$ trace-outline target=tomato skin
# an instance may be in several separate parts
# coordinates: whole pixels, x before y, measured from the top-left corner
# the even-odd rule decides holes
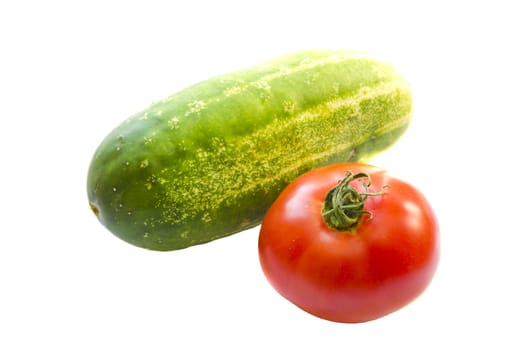
[[[347,163],[333,165],[313,170],[299,177],[284,190],[268,211],[262,223],[258,243],[260,263],[265,275],[273,287],[283,296],[302,309],[318,317],[336,322],[355,323],[369,321],[382,317],[399,309],[411,302],[423,292],[432,280],[438,264],[440,247],[438,224],[434,212],[424,196],[413,186],[391,176],[381,169],[368,165]],[[384,191],[383,195],[367,197],[364,209],[372,213],[372,219],[365,215],[352,234],[328,227],[322,215],[323,204],[326,193],[345,177],[346,171],[368,173],[371,179],[370,192]]]

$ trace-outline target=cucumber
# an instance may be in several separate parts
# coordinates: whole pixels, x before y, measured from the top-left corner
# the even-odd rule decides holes
[[[412,97],[408,84],[392,66],[373,59],[362,53],[351,51],[304,51],[285,56],[248,69],[213,78],[189,87],[158,102],[125,120],[106,137],[95,152],[88,171],[87,188],[90,206],[102,224],[118,237],[136,246],[159,251],[176,250],[218,239],[260,224],[265,212],[285,186],[302,173],[324,165],[347,161],[364,162],[391,145],[403,134],[411,121]]]

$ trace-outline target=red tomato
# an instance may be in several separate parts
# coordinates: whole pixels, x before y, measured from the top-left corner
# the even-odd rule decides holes
[[[398,310],[412,301],[424,291],[432,279],[437,267],[439,256],[439,231],[435,214],[424,196],[414,187],[373,166],[349,163],[328,166],[311,171],[298,178],[285,189],[268,211],[262,223],[259,239],[259,256],[263,272],[273,287],[283,296],[302,309],[318,317],[337,322],[356,323],[376,319]],[[346,177],[348,171],[354,174],[363,173],[368,176],[362,176],[342,185],[339,191],[343,198],[333,199],[329,196],[325,205],[327,193]],[[360,219],[349,228],[331,226],[332,222],[340,224],[351,217]],[[332,216],[336,212],[345,213],[343,220]],[[346,208],[331,208],[332,203]],[[355,203],[354,199],[363,201],[363,206]],[[371,195],[363,195],[367,190]]]

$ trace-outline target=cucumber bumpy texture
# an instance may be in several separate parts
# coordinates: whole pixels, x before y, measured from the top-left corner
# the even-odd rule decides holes
[[[95,152],[88,171],[87,188],[90,206],[102,224],[118,237],[136,246],[154,250],[176,250],[218,239],[260,224],[265,212],[285,186],[298,176],[311,169],[329,164],[347,161],[364,162],[395,143],[410,124],[412,112],[412,99],[409,85],[393,67],[355,51],[304,51],[282,57],[248,69],[216,77],[189,87],[158,102],[125,120],[106,137]]]

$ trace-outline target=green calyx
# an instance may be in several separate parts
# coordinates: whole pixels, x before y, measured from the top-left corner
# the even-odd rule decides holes
[[[379,192],[369,192],[369,188],[371,184],[371,180],[369,175],[365,173],[353,173],[348,171],[345,178],[329,191],[325,198],[322,213],[323,218],[329,227],[341,231],[347,231],[352,234],[363,216],[367,215],[372,219],[373,213],[364,209],[365,203],[368,197],[373,196],[378,196],[384,194],[384,188]],[[351,181],[361,181],[365,192],[358,192],[354,187],[350,186]]]

